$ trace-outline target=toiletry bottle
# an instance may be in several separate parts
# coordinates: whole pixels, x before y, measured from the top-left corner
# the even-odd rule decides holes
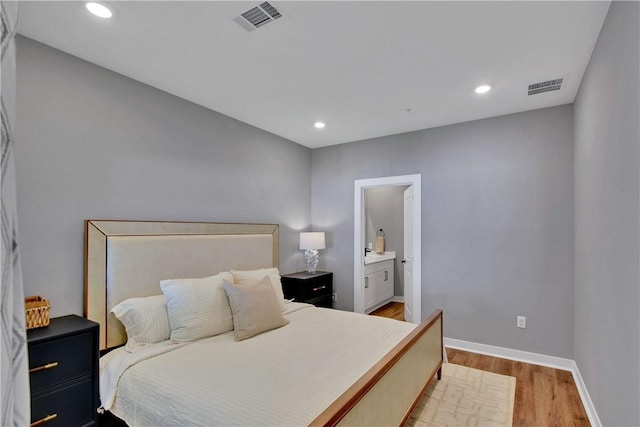
[[[384,229],[379,229],[376,233],[376,253],[380,254],[384,253],[385,249],[384,248],[384,238],[385,234],[383,230]]]

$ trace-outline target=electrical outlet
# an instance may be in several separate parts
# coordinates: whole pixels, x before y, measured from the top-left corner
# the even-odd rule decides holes
[[[368,245],[368,249],[371,250],[372,250],[372,246],[373,247],[371,242],[369,242]]]
[[[517,316],[517,327],[520,328],[526,328],[526,317],[524,316]]]
[[[337,302],[337,293],[332,293],[332,300],[333,302]]]

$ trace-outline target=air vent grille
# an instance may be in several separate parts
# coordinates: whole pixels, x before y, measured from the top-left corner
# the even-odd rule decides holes
[[[264,2],[259,5],[243,13],[233,20],[248,31],[252,31],[281,17],[281,14],[274,6],[267,2]]]
[[[529,84],[528,89],[528,94],[529,96],[545,92],[554,91],[560,89],[563,82],[564,78],[560,78],[554,79],[536,83]]]

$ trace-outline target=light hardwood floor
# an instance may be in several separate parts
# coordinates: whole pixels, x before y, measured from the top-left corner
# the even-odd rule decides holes
[[[516,377],[516,387],[513,422],[513,426],[519,427],[560,426],[590,426],[586,412],[583,406],[571,372],[458,350],[447,348],[448,362],[495,373]],[[403,320],[404,307],[402,303],[391,303],[370,314]]]
[[[370,313],[372,315],[391,318],[398,320],[404,321],[404,304],[399,302],[392,302]]]
[[[461,365],[496,373],[516,377],[516,388],[514,409],[513,426],[586,426],[590,425],[571,372],[488,356],[447,348],[447,356],[450,363]]]

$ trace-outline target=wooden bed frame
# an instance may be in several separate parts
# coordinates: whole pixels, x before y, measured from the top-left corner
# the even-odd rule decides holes
[[[110,312],[112,307],[127,298],[161,294],[158,280],[183,277],[205,277],[222,271],[278,267],[279,227],[274,224],[243,224],[182,222],[85,220],[85,317],[100,324],[100,350],[106,350],[126,343],[126,334],[121,324]],[[312,422],[312,426],[358,425],[377,426],[401,425],[405,423],[426,389],[435,377],[440,378],[443,359],[442,310],[436,310],[349,388]]]

